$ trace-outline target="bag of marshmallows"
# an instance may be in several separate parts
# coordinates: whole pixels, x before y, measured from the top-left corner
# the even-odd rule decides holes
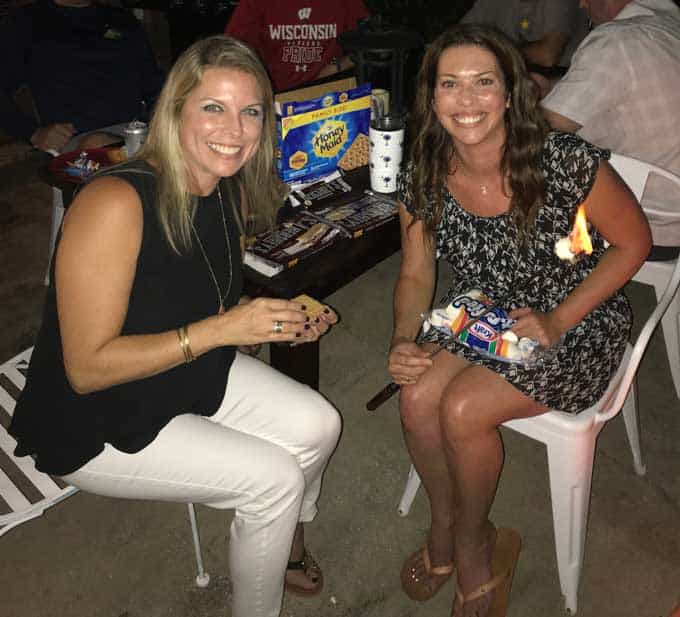
[[[490,299],[481,290],[471,290],[454,298],[448,306],[432,310],[424,319],[423,335],[431,328],[450,336],[460,343],[474,350],[483,356],[505,362],[526,364],[534,359],[534,352],[539,345],[536,341],[527,337],[517,337],[511,328],[515,322],[504,309],[493,305]]]

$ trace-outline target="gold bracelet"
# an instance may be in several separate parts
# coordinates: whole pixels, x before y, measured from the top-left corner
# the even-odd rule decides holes
[[[177,329],[177,333],[181,350],[182,350],[185,359],[185,363],[190,363],[195,359],[190,346],[188,335],[188,326],[185,325]]]
[[[187,362],[192,362],[195,358],[193,354],[192,350],[190,346],[188,334],[188,325],[182,326],[183,337],[185,352],[188,358]]]
[[[188,361],[188,359],[183,339],[182,331],[181,327],[176,330],[176,331],[178,338],[180,347],[184,356],[185,362],[186,364]]]

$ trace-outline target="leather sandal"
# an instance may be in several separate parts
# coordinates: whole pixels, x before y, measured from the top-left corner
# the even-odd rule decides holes
[[[432,566],[427,545],[411,554],[405,561],[400,572],[401,586],[408,597],[417,601],[426,601],[433,597],[448,580],[454,572],[454,563],[440,566]],[[420,574],[421,562],[425,569],[425,577]]]
[[[305,548],[303,559],[296,561],[288,561],[287,570],[300,570],[314,583],[314,587],[305,587],[291,583],[286,581],[284,586],[286,591],[295,595],[308,597],[317,595],[322,591],[323,585],[323,574],[320,567],[309,552]]]
[[[497,531],[496,541],[492,559],[492,578],[471,592],[464,594],[457,583],[456,588],[456,600],[461,606],[494,591],[494,596],[486,617],[506,617],[510,592],[515,569],[521,548],[521,538],[518,532],[507,528],[502,528]]]

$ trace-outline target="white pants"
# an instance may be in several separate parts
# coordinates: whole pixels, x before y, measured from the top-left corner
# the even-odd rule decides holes
[[[306,522],[314,519],[323,470],[337,442],[340,430],[340,418],[335,409],[317,392],[283,375],[261,361],[237,352],[230,374],[224,399],[218,411],[211,418],[188,414],[175,417],[147,447],[134,454],[124,453],[107,444],[104,451],[77,471],[65,477],[66,481],[86,491],[106,496],[201,503],[219,509],[235,509],[235,515],[230,531],[229,560],[233,589],[232,617],[276,617],[280,614],[285,570],[297,521]]]

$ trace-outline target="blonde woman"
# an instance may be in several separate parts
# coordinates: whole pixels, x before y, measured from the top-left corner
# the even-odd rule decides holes
[[[330,308],[311,324],[299,302],[265,298],[241,302],[243,221],[269,221],[282,191],[274,173],[274,123],[272,91],[265,71],[252,49],[228,37],[217,36],[196,43],[176,61],[160,97],[140,157],[102,173],[79,192],[65,218],[43,320],[26,384],[10,429],[18,442],[17,455],[34,454],[38,468],[90,492],[108,496],[204,503],[217,509],[235,509],[229,545],[234,617],[278,617],[284,588],[307,596],[320,592],[323,581],[320,570],[305,550],[302,523],[314,519],[322,473],[339,436],[339,415],[320,395],[280,374],[258,360],[237,352],[237,346],[267,342],[302,343],[319,338],[338,318]]]

